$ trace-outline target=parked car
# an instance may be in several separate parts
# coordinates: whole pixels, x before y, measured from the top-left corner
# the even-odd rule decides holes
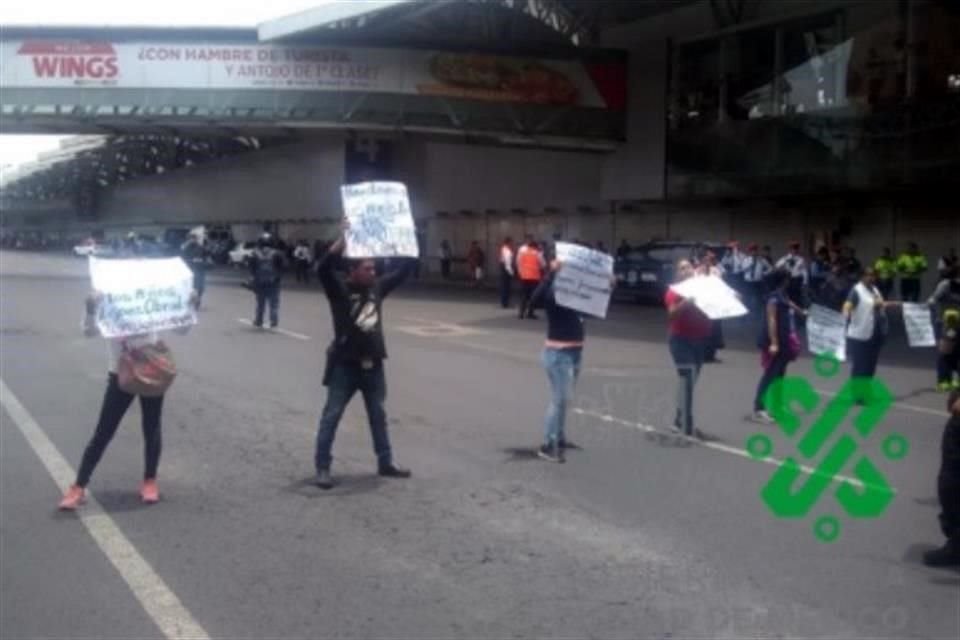
[[[617,279],[616,293],[620,296],[632,296],[635,300],[642,301],[661,298],[674,279],[675,266],[678,260],[692,258],[700,250],[711,250],[720,258],[726,250],[722,244],[682,241],[662,241],[648,243],[632,249],[626,256],[615,259],[614,272]]]
[[[109,244],[101,243],[91,239],[89,239],[73,247],[73,254],[78,257],[87,257],[91,256],[100,257],[109,257],[115,254],[114,248]]]
[[[230,265],[236,267],[246,266],[249,260],[253,256],[256,243],[254,242],[246,242],[238,245],[228,253]]]

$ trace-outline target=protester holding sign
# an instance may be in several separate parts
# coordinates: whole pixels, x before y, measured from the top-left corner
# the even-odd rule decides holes
[[[672,288],[666,292],[665,300],[669,321],[669,348],[678,373],[677,406],[674,428],[678,431],[682,428],[687,435],[694,434],[693,405],[693,391],[703,363],[706,344],[712,333],[711,320],[697,307],[694,297],[683,297]],[[694,266],[687,260],[679,260],[676,270],[678,284],[687,281],[695,276]]]
[[[85,487],[135,396],[140,396],[145,455],[145,469],[140,492],[141,500],[147,504],[157,503],[160,495],[156,480],[161,450],[161,414],[165,392],[177,372],[169,351],[156,332],[119,334],[113,333],[118,326],[134,326],[133,320],[126,323],[106,314],[107,308],[130,309],[128,316],[138,312],[142,317],[140,326],[147,326],[152,321],[156,327],[177,326],[176,333],[185,334],[190,330],[191,322],[169,323],[156,312],[151,318],[149,308],[162,305],[149,297],[155,290],[167,292],[166,282],[160,287],[149,281],[136,282],[138,288],[132,297],[143,300],[137,308],[117,306],[116,300],[123,292],[97,290],[97,285],[111,281],[102,274],[111,265],[115,283],[122,274],[141,271],[148,265],[135,263],[164,263],[168,260],[136,261],[103,261],[94,267],[100,271],[94,279],[95,292],[88,297],[83,323],[84,335],[108,337],[108,375],[107,386],[95,432],[85,449],[75,482],[68,488],[59,505],[60,510],[74,510],[85,501]],[[194,309],[186,314],[194,320],[198,298],[194,292],[187,303]],[[183,264],[188,290],[192,276]],[[173,302],[166,306],[179,306]]]
[[[875,269],[869,267],[864,270],[860,281],[851,291],[843,308],[843,314],[847,321],[847,352],[852,362],[852,378],[866,379],[874,377],[881,349],[889,332],[889,323],[886,312],[887,307],[896,306],[900,303],[885,302],[876,285],[877,278]]]
[[[765,315],[757,345],[761,351],[763,374],[758,384],[754,402],[753,420],[765,424],[776,424],[769,412],[769,405],[765,404],[767,391],[775,381],[785,375],[788,364],[799,356],[800,344],[796,331],[794,309],[787,295],[787,289],[791,280],[791,273],[784,269],[778,269],[770,276],[769,283],[771,292],[767,299],[765,307]],[[782,398],[774,398],[773,402],[782,404]]]
[[[570,263],[560,259],[551,261],[549,274],[541,282],[532,294],[530,304],[543,307],[547,316],[547,336],[541,359],[551,388],[551,398],[545,418],[543,443],[538,452],[539,457],[552,462],[564,462],[567,443],[565,429],[567,407],[580,371],[585,334],[582,313],[589,313],[601,317],[605,316],[609,293],[616,281],[612,271],[612,257],[585,248],[565,243],[557,243],[557,254],[570,258]],[[571,283],[595,282],[596,277],[605,278],[606,300],[600,300],[603,308],[598,308],[593,294],[574,298],[570,292],[580,290],[580,287],[570,287]],[[601,261],[606,267],[601,266],[597,275],[590,269],[591,259]]]
[[[546,313],[548,322],[547,337],[541,359],[551,387],[551,399],[545,419],[543,444],[538,451],[539,457],[552,462],[564,462],[564,455],[567,444],[564,431],[567,407],[580,371],[584,338],[584,329],[582,316],[577,310],[558,305],[554,290],[555,278],[564,264],[557,259],[550,264],[550,273],[538,286],[531,296],[530,304],[542,306]]]
[[[558,304],[600,318],[606,317],[613,285],[616,280],[613,273],[613,258],[606,254],[573,243],[557,242],[556,247],[557,258],[565,265],[565,269],[554,278],[553,290]]]
[[[381,306],[384,299],[408,277],[415,267],[415,260],[402,260],[404,266],[377,279],[374,259],[366,258],[350,261],[347,279],[343,281],[334,273],[334,262],[349,244],[343,234],[332,246],[321,261],[318,272],[329,302],[334,324],[335,337],[327,352],[327,360],[323,383],[328,389],[328,396],[320,418],[315,450],[316,485],[326,491],[336,486],[330,471],[333,443],[340,420],[349,402],[357,391],[363,393],[380,476],[406,479],[411,471],[394,466],[387,427],[387,418],[385,410],[386,384],[384,361],[387,357],[383,332]],[[344,233],[350,228],[346,220],[343,225]]]

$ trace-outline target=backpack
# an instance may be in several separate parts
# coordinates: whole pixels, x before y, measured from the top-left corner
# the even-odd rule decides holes
[[[277,283],[281,277],[276,265],[276,254],[274,250],[270,249],[265,249],[256,251],[256,265],[254,275],[254,284],[258,286],[271,286]]]

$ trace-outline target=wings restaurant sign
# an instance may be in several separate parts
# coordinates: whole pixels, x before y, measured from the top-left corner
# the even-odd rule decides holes
[[[249,89],[354,92],[375,92],[414,95],[430,95],[483,101],[524,103],[624,111],[626,95],[626,66],[624,61],[594,63],[580,60],[551,60],[435,51],[284,46],[251,44],[22,40],[6,40],[0,43],[0,84],[6,88],[22,88]]]

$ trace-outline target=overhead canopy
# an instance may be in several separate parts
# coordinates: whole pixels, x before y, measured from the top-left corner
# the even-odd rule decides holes
[[[604,30],[674,10],[703,0],[372,0],[364,2],[339,0],[306,11],[264,22],[257,28],[260,41],[347,42],[360,36],[368,42],[424,41],[434,43],[444,40],[470,46],[482,40],[488,45],[497,44],[513,48],[531,48],[597,45]]]

